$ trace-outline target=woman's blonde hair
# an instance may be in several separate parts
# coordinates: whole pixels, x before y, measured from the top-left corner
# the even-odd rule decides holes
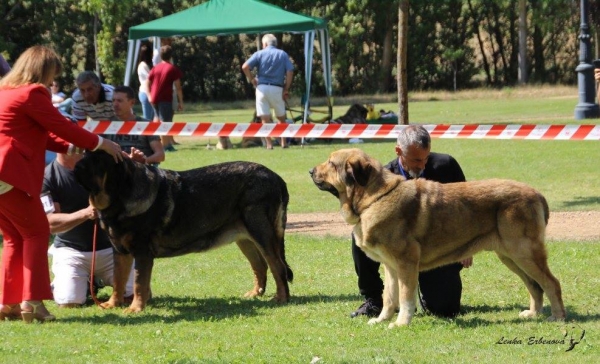
[[[45,86],[49,86],[56,76],[60,74],[62,70],[62,64],[57,54],[50,48],[41,45],[37,45],[29,48],[21,54],[13,66],[10,72],[5,75],[0,81],[0,87],[14,88],[28,84],[41,84]]]

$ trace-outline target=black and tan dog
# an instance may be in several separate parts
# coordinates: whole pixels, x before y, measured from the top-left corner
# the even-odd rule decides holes
[[[366,123],[366,117],[368,113],[368,109],[364,106],[356,103],[351,105],[345,114],[331,121],[330,124],[362,124]]]
[[[396,321],[390,327],[409,324],[415,311],[415,294],[419,272],[462,260],[482,250],[494,250],[504,264],[522,279],[530,293],[530,308],[520,313],[520,317],[529,318],[541,313],[544,292],[550,301],[552,314],[549,320],[564,320],[566,315],[559,282],[549,270],[544,242],[545,230],[549,215],[547,202],[539,192],[524,184],[507,180],[488,180],[460,183],[442,184],[424,179],[406,180],[382,167],[380,163],[359,149],[344,149],[333,152],[327,160],[310,171],[313,181],[319,189],[330,192],[339,199],[344,220],[352,225],[357,244],[369,257],[385,265],[384,306],[380,315],[368,322],[375,323],[391,319],[396,309],[400,310]]]
[[[285,259],[284,238],[289,197],[286,184],[281,177],[264,166],[249,162],[230,162],[179,172],[149,167],[128,159],[116,164],[111,156],[103,152],[90,152],[76,166],[74,172],[77,180],[90,194],[90,202],[98,211],[101,225],[107,232],[116,250],[113,295],[102,305],[105,309],[122,305],[126,281],[134,258],[136,269],[133,301],[126,311],[138,312],[144,309],[150,294],[149,289],[154,258],[171,257],[216,248],[235,241],[249,261],[254,274],[254,287],[246,293],[246,297],[260,296],[265,292],[268,267],[274,276],[276,287],[275,301],[284,303],[289,300],[288,282],[292,282],[293,274]]]

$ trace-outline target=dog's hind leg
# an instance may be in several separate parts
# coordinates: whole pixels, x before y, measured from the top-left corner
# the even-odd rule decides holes
[[[243,297],[254,297],[261,296],[265,293],[267,278],[267,263],[262,254],[255,243],[246,239],[236,241],[239,248],[249,261],[254,274],[254,285],[253,289],[247,292]]]
[[[551,315],[548,319],[548,321],[564,321],[566,317],[566,311],[563,304],[561,287],[559,282],[549,269],[547,262],[545,251],[543,251],[543,259],[536,257],[533,259],[522,262],[516,259],[516,262],[528,275],[537,281],[550,301],[551,309]]]
[[[564,320],[566,317],[566,313],[562,299],[562,295],[560,283],[551,272],[547,264],[547,255],[542,241],[532,240],[530,254],[527,256],[514,256],[510,257],[514,262],[525,274],[536,282],[537,286],[541,288],[548,298],[550,302],[552,315],[548,319],[549,321]],[[525,311],[520,314],[521,317],[527,317],[532,313]]]
[[[266,212],[256,209],[249,209],[244,215],[246,227],[257,247],[255,248],[263,253],[263,256],[274,278],[276,286],[276,292],[273,300],[279,303],[285,303],[289,301],[289,289],[288,282],[292,277],[291,270],[285,261],[283,234],[278,232],[282,229],[273,225],[278,224],[270,220]]]
[[[499,258],[502,262],[505,265],[513,272],[519,276],[519,277],[524,283],[529,293],[530,299],[530,303],[529,310],[522,311],[519,316],[523,318],[535,317],[537,314],[541,313],[543,306],[543,290],[539,284],[519,267],[512,259],[498,252],[496,252]]]
[[[283,261],[280,256],[277,255],[270,245],[264,251],[266,261],[271,271],[275,281],[276,287],[276,292],[274,298],[275,301],[279,303],[287,303],[290,297],[289,290],[287,274],[288,267]]]

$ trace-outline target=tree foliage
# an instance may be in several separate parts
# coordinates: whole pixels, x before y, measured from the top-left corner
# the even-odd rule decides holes
[[[410,0],[407,65],[407,86],[409,90],[426,89],[462,89],[477,86],[503,87],[517,84],[518,70],[518,0]],[[202,0],[0,0],[0,51],[11,63],[28,47],[35,44],[50,44],[60,54],[65,65],[61,80],[68,92],[72,90],[74,77],[83,70],[99,70],[103,81],[114,84],[123,83],[129,28],[201,4]],[[395,62],[398,40],[398,0],[266,0],[287,10],[328,19],[331,43],[334,91],[337,95],[395,92],[397,71]],[[216,37],[175,37],[173,41],[175,63],[184,71],[183,87],[187,100],[230,100],[252,98],[253,90],[242,75],[240,66],[256,49],[257,34]],[[576,79],[579,25],[579,1],[549,0],[527,0],[529,42],[527,59],[529,83],[574,83]],[[303,34],[277,34],[281,47],[287,51],[296,66],[295,80],[292,91],[297,95],[305,94]],[[320,55],[314,57],[312,94],[324,94]],[[594,32],[600,21],[600,1],[590,0],[590,22]],[[131,84],[137,85],[135,76]]]
[[[134,0],[82,0],[78,2],[81,10],[94,16],[94,24],[101,23],[101,29],[93,28],[97,31],[95,44],[96,52],[96,58],[107,83],[113,84],[113,83],[122,81],[125,68],[124,62],[114,62],[113,60],[117,59],[121,60],[126,59],[126,39],[123,38],[122,26],[135,2]]]

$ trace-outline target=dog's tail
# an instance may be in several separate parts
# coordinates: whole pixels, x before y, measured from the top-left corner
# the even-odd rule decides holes
[[[546,227],[547,225],[549,220],[549,216],[550,212],[549,211],[549,207],[546,199],[542,194],[538,192],[537,194],[538,194],[540,201],[542,204],[544,216],[544,220]]]
[[[289,201],[289,195],[285,181],[281,180],[282,184],[281,193],[281,202],[278,222],[280,224],[277,230],[281,232],[281,236],[279,237],[281,244],[281,258],[286,268],[286,276],[288,282],[293,282],[293,272],[291,268],[287,262],[285,255],[285,230],[287,223],[287,208]]]

